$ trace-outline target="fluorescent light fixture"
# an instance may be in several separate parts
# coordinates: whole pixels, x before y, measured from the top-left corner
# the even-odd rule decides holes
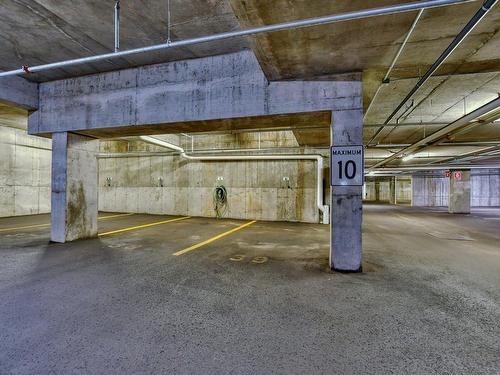
[[[407,155],[402,158],[402,161],[405,161],[403,162],[408,161],[414,159],[415,156],[410,154],[411,155]]]

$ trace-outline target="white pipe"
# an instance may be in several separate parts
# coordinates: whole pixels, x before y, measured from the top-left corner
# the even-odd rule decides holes
[[[466,115],[424,138],[405,148],[400,150],[394,154],[370,167],[369,170],[372,170],[382,166],[400,157],[411,155],[418,151],[421,151],[429,146],[434,144],[448,135],[452,134],[463,127],[467,125],[472,121],[493,111],[500,107],[500,98],[496,98]]]
[[[304,155],[296,154],[252,155],[232,156],[234,155],[216,156],[197,156],[187,155],[183,148],[168,142],[149,136],[140,136],[139,138],[145,142],[166,148],[174,150],[180,153],[180,156],[188,160],[205,161],[244,161],[267,160],[313,160],[317,161],[317,187],[316,191],[317,199],[317,207],[323,215],[323,223],[328,224],[329,206],[324,205],[323,194],[324,196],[323,183],[323,157],[320,155],[316,155],[308,154]]]
[[[448,46],[441,54],[427,71],[420,79],[384,122],[384,126],[377,130],[368,142],[369,146],[378,137],[383,130],[403,107],[413,96],[430,78],[441,66],[444,62],[458,47],[472,31],[481,21],[498,0],[484,0],[483,4],[472,17],[469,21]],[[402,117],[408,110],[407,108],[398,119]]]
[[[417,15],[410,28],[407,34],[399,48],[390,65],[383,79],[381,84],[376,91],[365,113],[364,118],[365,119],[370,111],[383,85],[389,83],[391,73],[396,63],[403,51],[406,45],[418,23],[425,9],[421,9]]]
[[[447,170],[456,170],[479,169],[500,169],[500,161],[499,163],[485,164],[451,164],[435,165],[413,166],[388,167],[378,168],[374,169],[369,172],[365,172],[365,175],[374,176],[378,176],[377,172],[394,172],[417,171]]]
[[[28,72],[32,73],[105,60],[173,48],[204,43],[225,40],[230,38],[247,36],[259,34],[321,25],[385,15],[401,13],[469,2],[477,0],[427,0],[376,8],[343,13],[321,17],[300,20],[246,29],[172,42],[168,40],[166,43],[111,53],[91,56],[31,67],[25,67],[15,70],[0,73],[0,77],[26,74]]]

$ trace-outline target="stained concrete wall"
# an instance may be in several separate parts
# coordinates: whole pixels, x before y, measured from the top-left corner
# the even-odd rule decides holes
[[[386,177],[382,178],[372,178],[366,181],[364,191],[364,195],[363,200],[367,202],[382,202],[387,203],[391,202],[391,183],[389,178]],[[396,179],[395,187],[396,201],[399,204],[409,204],[411,201],[411,178],[402,178],[400,177]]]
[[[414,175],[412,179],[412,206],[437,207],[444,207],[448,206],[449,180],[444,173],[433,173],[435,174],[421,175]]]
[[[4,217],[45,213],[50,212],[51,147],[51,140],[27,135],[26,130],[0,126],[0,217]]]
[[[412,199],[412,187],[411,178],[409,177],[407,178],[397,178],[396,181],[396,200],[398,204],[410,204]]]
[[[319,214],[316,205],[316,166],[314,161],[273,161],[217,162],[201,162],[187,161],[176,155],[162,156],[99,159],[99,209],[105,211],[214,217],[213,191],[218,183],[218,178],[224,178],[219,182],[227,188],[229,207],[226,217],[240,219],[250,219],[280,221],[318,222]],[[288,177],[290,181],[283,181],[283,177]]]
[[[449,181],[444,172],[440,172],[424,175],[414,175],[412,179],[413,201],[413,206],[419,206],[436,207],[440,206],[444,207],[448,206]],[[471,187],[471,207],[496,207],[500,206],[500,169],[479,170],[472,170],[470,179]]]
[[[471,180],[471,207],[482,207],[489,206],[500,207],[500,169],[490,169],[488,170],[482,170],[472,171]]]
[[[252,161],[208,162],[188,161],[167,149],[135,140],[101,142],[101,152],[127,157],[101,158],[99,162],[99,208],[104,211],[200,216],[207,217],[214,217],[213,192],[217,184],[222,184],[228,189],[229,209],[226,217],[241,219],[250,219],[280,221],[318,222],[319,214],[316,205],[316,177],[317,169],[315,161]],[[293,133],[289,131],[274,132],[210,135],[194,135],[194,151],[221,149],[250,149],[260,147],[296,147],[297,143]],[[171,135],[162,135],[157,137],[172,143],[181,145],[190,151],[191,139],[185,136]],[[132,152],[144,152],[163,153],[156,155],[130,157]],[[250,151],[240,154],[252,154]]]

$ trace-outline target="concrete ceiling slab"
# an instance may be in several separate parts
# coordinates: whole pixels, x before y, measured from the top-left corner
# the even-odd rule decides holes
[[[0,27],[0,70],[16,69],[24,65],[30,66],[104,53],[112,52],[114,47],[114,1],[80,0],[67,1],[51,0],[5,0],[0,3],[1,22]],[[172,40],[184,39],[237,29],[239,25],[227,1],[207,0],[171,0]],[[222,42],[182,48],[121,59],[84,65],[31,75],[30,80],[44,81],[136,66],[233,52],[248,48],[247,42],[241,38]],[[167,38],[167,13],[166,0],[152,0],[147,2],[123,1],[121,5],[121,49],[135,48],[165,42]]]
[[[256,36],[253,40],[253,47],[269,79],[273,80],[306,78],[324,74],[342,73],[372,69],[386,69],[404,38],[417,12],[400,14],[376,17],[304,29],[278,32]],[[431,64],[463,27],[481,5],[477,2],[426,10],[397,66],[400,69],[411,70],[417,74]],[[245,26],[256,26],[350,11],[396,4],[402,2],[397,0],[374,1],[350,0],[337,1],[321,0],[312,1],[296,0],[279,0],[270,2],[259,0],[229,0],[240,23]],[[476,55],[475,62],[499,58],[493,48],[484,49],[480,55],[476,53],[479,46],[487,44],[494,35],[500,19],[500,15],[496,7],[468,37],[463,47],[457,50],[447,62],[450,66],[460,64],[472,55]],[[444,71],[453,69],[449,66],[443,68]]]

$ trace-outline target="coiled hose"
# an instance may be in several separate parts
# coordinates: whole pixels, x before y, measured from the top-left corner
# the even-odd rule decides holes
[[[214,193],[213,199],[214,203],[214,208],[216,215],[218,219],[222,218],[227,213],[228,207],[227,192],[226,188],[222,185],[220,185],[215,188]]]

